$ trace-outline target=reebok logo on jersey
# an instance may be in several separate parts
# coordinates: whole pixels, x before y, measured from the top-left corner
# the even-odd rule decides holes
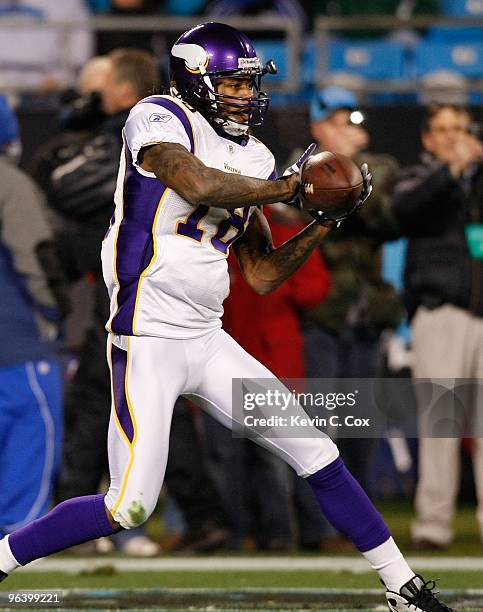
[[[151,122],[161,122],[165,123],[172,119],[172,115],[153,113],[149,118],[150,123]]]

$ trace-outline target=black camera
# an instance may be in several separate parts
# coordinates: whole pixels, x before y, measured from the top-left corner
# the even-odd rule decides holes
[[[100,94],[96,92],[81,96],[74,90],[68,90],[63,97],[59,120],[63,129],[71,131],[90,131],[98,125],[106,118],[102,108],[102,100]]]

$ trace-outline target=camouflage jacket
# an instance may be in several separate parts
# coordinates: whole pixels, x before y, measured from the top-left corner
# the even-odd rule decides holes
[[[370,328],[378,332],[384,329],[397,327],[404,315],[402,302],[393,287],[381,279],[381,246],[384,242],[400,238],[400,233],[391,211],[391,195],[392,185],[399,163],[391,156],[364,152],[357,155],[354,160],[358,165],[367,162],[373,176],[373,193],[361,210],[350,218],[337,230],[332,231],[323,242],[321,249],[323,256],[332,276],[332,288],[327,298],[305,315],[305,323],[321,325],[335,333],[339,333],[348,326],[356,327],[361,326]]]

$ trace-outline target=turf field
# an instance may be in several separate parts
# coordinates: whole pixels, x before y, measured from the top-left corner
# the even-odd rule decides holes
[[[20,572],[3,584],[0,594],[0,610],[9,609],[6,599],[7,593],[25,589],[62,589],[64,597],[63,610],[145,609],[150,610],[248,610],[385,610],[383,593],[373,574],[344,571],[293,571],[288,568],[284,571],[212,571],[124,572],[115,570],[113,565],[106,563],[94,571],[86,570],[71,574],[56,572]],[[456,606],[459,612],[483,611],[483,588],[476,589],[473,585],[482,583],[483,571],[437,571],[444,589],[445,600]],[[11,609],[27,609],[17,606]],[[90,565],[86,559],[86,568]]]
[[[115,556],[86,558],[65,554],[43,560],[17,572],[0,585],[0,609],[27,610],[19,604],[9,609],[6,594],[25,589],[61,589],[64,599],[61,610],[107,610],[112,609],[151,610],[277,610],[335,610],[386,611],[382,589],[375,574],[367,572],[365,562],[358,554],[338,556],[324,554],[280,556],[252,554],[187,557],[168,555],[152,560],[144,560]],[[458,538],[447,552],[411,556],[410,562],[414,568],[429,577],[441,579],[439,585],[446,601],[462,612],[483,611],[483,547],[480,543],[472,507],[459,511],[456,523]],[[383,512],[403,548],[409,544],[407,531],[411,513],[409,506],[385,505]]]

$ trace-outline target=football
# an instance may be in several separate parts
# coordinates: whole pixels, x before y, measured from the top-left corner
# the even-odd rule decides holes
[[[329,216],[337,217],[351,209],[358,199],[363,189],[363,179],[359,167],[349,158],[341,154],[325,151],[308,158],[301,170],[301,182],[302,200],[304,208],[321,210]]]

